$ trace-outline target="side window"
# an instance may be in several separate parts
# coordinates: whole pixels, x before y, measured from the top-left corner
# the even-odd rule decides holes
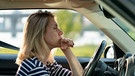
[[[54,13],[55,15],[60,28],[64,33],[64,36],[68,38],[71,38],[74,42],[75,43],[74,48],[72,48],[73,53],[77,56],[80,57],[91,57],[96,49],[99,45],[102,40],[107,40],[105,41],[110,42],[108,37],[106,36],[105,36],[103,32],[102,32],[97,28],[86,18],[79,13],[76,12],[71,10],[53,10],[48,9],[48,11],[50,11]],[[35,10],[1,10],[0,13],[0,41],[4,42],[16,47],[20,47],[22,39],[22,33],[24,25],[29,14],[33,13],[31,12],[36,12],[37,10],[33,9]],[[3,46],[7,48],[2,48],[4,47],[0,45],[0,54],[17,54],[18,52],[18,50],[14,50],[7,47],[8,46]],[[61,49],[53,49],[55,50],[54,52],[56,56],[61,56],[65,55],[59,50]]]
[[[64,36],[69,38],[73,39],[73,40],[75,44],[74,48],[72,48],[73,53],[77,56],[80,57],[91,57],[101,42],[102,40],[106,40],[108,44],[109,43],[112,41],[108,38],[108,37],[93,24],[85,17],[81,15],[81,14],[74,11],[60,10],[62,11],[55,12],[55,13],[57,17],[57,19],[61,29],[64,31]],[[63,56],[64,54],[59,50],[61,49],[54,49],[58,51],[55,51],[55,55],[59,56]],[[102,56],[103,58],[103,55]]]
[[[22,33],[24,22],[24,18],[28,16],[28,14],[22,14],[22,12],[18,10],[0,10],[0,37],[1,35],[0,40],[0,54],[17,54],[19,50],[20,45],[22,40],[21,41],[22,37]]]

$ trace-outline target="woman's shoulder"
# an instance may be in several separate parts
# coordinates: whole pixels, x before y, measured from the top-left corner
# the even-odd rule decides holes
[[[40,61],[39,61],[37,57],[31,57],[33,58],[28,58],[23,60],[22,65],[31,69],[35,67],[41,67],[39,66],[43,67],[43,63]]]
[[[48,75],[47,76],[49,75],[49,73],[46,68],[41,61],[37,60],[39,59],[35,57],[31,58],[28,58],[24,60],[23,61],[21,64],[19,70],[18,68],[18,73],[17,74],[19,75],[23,75],[27,76],[26,75],[32,76],[35,75],[33,76],[46,75],[44,76]]]

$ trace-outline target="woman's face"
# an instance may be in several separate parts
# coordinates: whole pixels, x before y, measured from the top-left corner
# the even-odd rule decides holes
[[[59,42],[62,37],[63,32],[60,30],[56,22],[53,17],[49,17],[49,22],[47,26],[47,27],[44,38],[45,38],[45,40],[48,45],[50,49],[52,49],[56,47],[60,47],[60,43]]]

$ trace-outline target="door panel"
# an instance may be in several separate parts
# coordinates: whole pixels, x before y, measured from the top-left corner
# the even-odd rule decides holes
[[[0,54],[0,75],[15,75],[16,72],[18,68],[18,66],[19,65],[15,64],[15,62],[17,55],[13,54],[14,55],[8,54]],[[64,67],[69,69],[69,65],[67,63],[66,57],[62,56],[58,56],[54,58],[56,59],[55,60]],[[84,69],[86,67],[87,63],[88,63],[90,58],[78,57],[79,62],[80,62]],[[107,59],[103,58],[105,59],[100,59],[103,61],[108,64],[108,65],[113,67],[114,65],[115,59]]]

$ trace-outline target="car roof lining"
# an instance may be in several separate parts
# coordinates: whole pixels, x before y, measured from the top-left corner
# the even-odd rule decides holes
[[[15,1],[19,2],[17,1],[22,2],[46,2],[50,3],[62,1],[63,0],[6,0],[8,1],[17,2]]]
[[[90,6],[97,4],[96,3],[96,2],[92,0],[76,0],[78,1],[74,0],[76,1],[72,0],[52,0],[54,1],[50,0],[1,0],[0,3],[0,9],[20,9],[35,8],[49,8],[54,9],[55,7],[55,9],[59,8],[63,8],[66,9],[66,8],[70,9],[71,7],[71,9],[84,8],[90,9],[92,11],[93,10],[94,12],[95,8],[93,9],[94,8]]]

